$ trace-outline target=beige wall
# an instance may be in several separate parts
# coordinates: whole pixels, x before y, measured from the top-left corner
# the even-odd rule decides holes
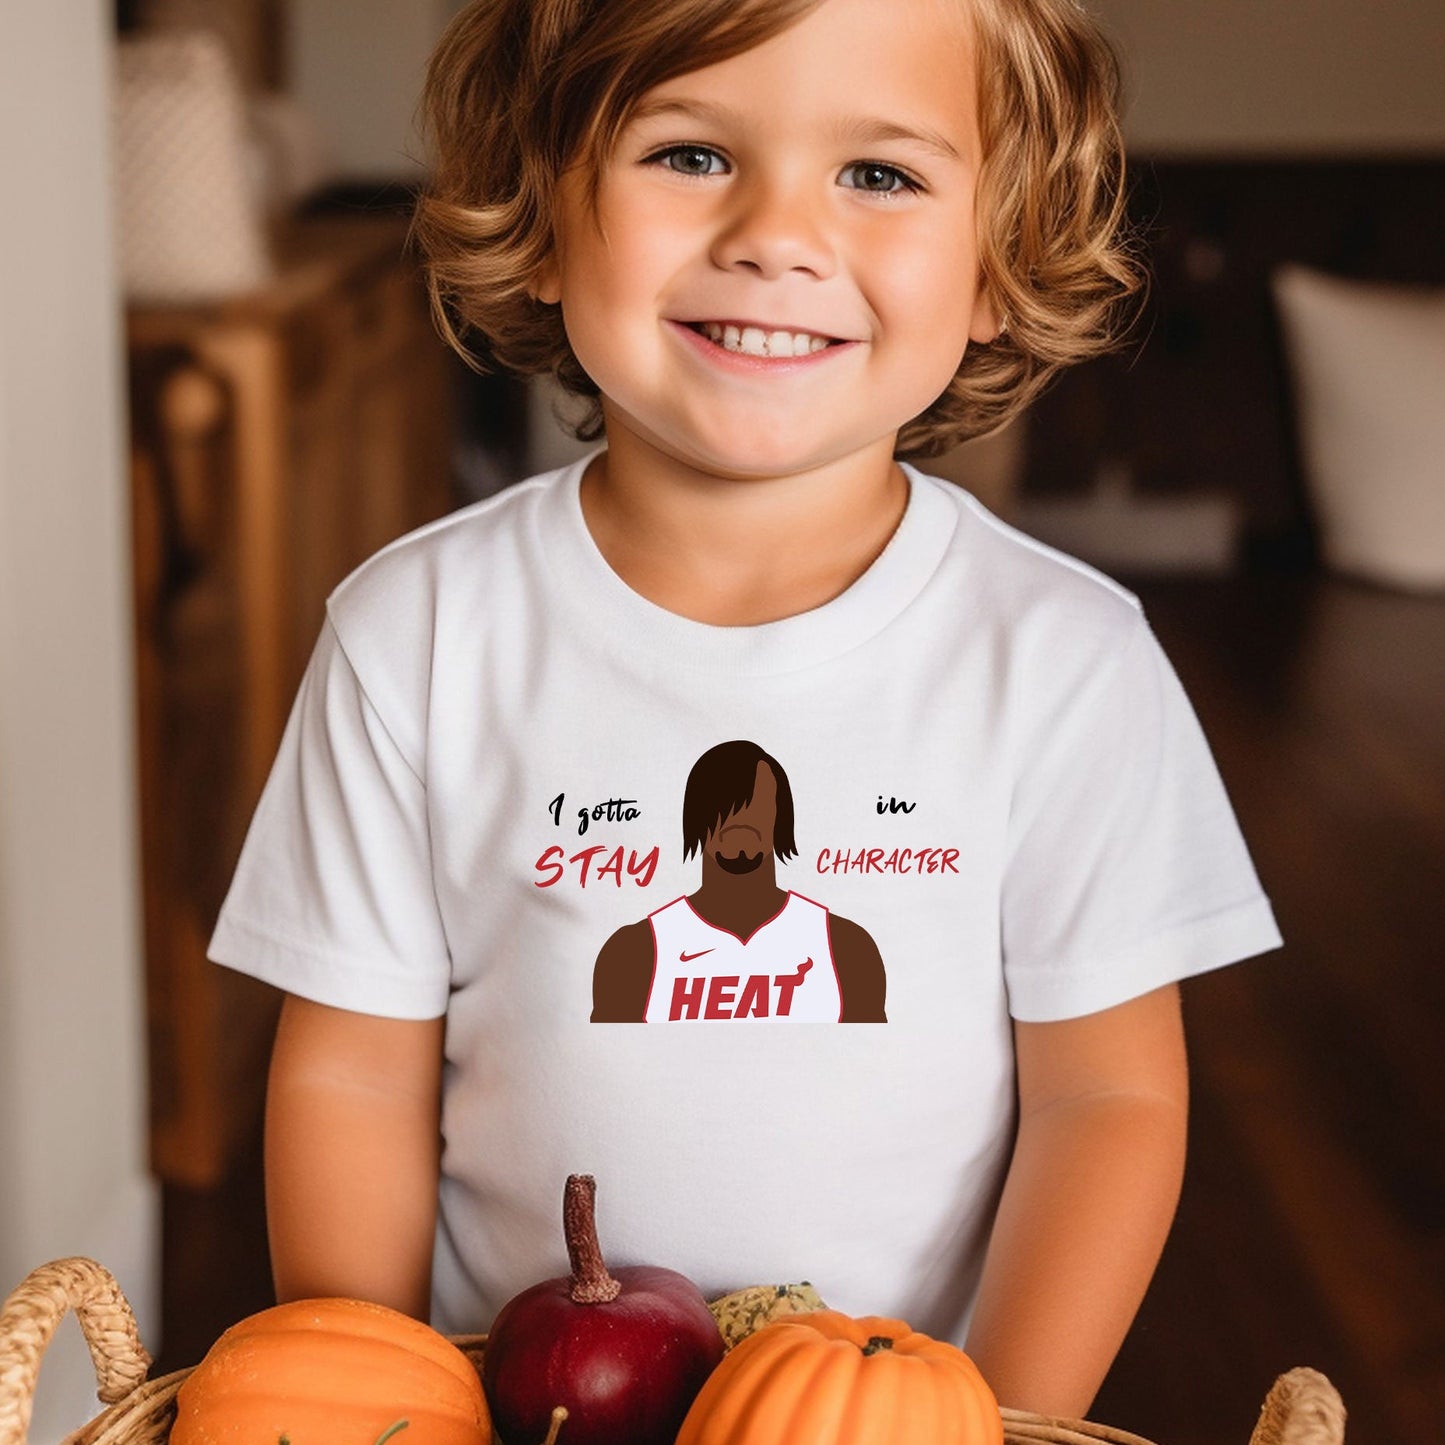
[[[1087,0],[1118,41],[1125,60],[1128,97],[1126,130],[1133,148],[1156,153],[1445,153],[1445,4],[1440,0],[1197,0]]]
[[[0,233],[0,1294],[47,1259],[77,1253],[96,1256],[118,1275],[153,1349],[159,1340],[156,1191],[146,1169],[143,1009],[134,785],[127,506],[123,464],[122,387],[107,166],[106,49],[111,12],[104,0],[13,0],[0,9],[0,168],[10,205]],[[99,1411],[90,1362],[72,1318],[46,1356],[31,1442],[45,1445]]]
[[[324,135],[338,176],[359,179],[411,177],[419,173],[421,150],[414,114],[428,57],[454,7],[452,0],[288,0],[286,45],[291,90]]]

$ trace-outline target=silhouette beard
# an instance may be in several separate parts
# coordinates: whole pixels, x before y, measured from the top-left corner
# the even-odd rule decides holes
[[[765,855],[762,851],[755,855],[749,855],[743,852],[732,858],[726,857],[719,851],[714,851],[714,859],[723,870],[734,875],[743,875],[755,871],[762,865]]]

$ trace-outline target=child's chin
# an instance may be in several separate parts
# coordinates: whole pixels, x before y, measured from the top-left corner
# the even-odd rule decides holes
[[[610,423],[624,425],[651,448],[696,471],[715,476],[760,480],[812,471],[876,449],[877,444],[866,437],[831,431],[822,426],[800,426],[798,417],[760,415],[756,409],[725,410],[717,406],[707,416],[675,415],[651,424],[636,412],[610,417]],[[889,456],[893,439],[888,437]]]
[[[810,471],[850,455],[852,448],[837,446],[800,444],[800,439],[795,433],[785,438],[752,437],[716,439],[712,444],[699,446],[695,454],[705,469],[716,474],[744,478],[768,478]]]

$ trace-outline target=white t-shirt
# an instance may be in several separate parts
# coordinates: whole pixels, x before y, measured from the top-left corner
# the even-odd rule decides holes
[[[455,513],[387,547],[337,588],[210,947],[212,959],[333,1007],[406,1018],[447,1016],[442,1169],[432,1319],[444,1331],[484,1330],[513,1292],[568,1269],[561,1232],[562,1183],[570,1172],[595,1174],[600,1238],[609,1264],[652,1263],[683,1271],[709,1296],[750,1284],[810,1280],[836,1309],[895,1316],[961,1344],[1015,1127],[1011,1021],[1077,1017],[1277,945],[1279,937],[1196,718],[1131,593],[1000,523],[961,489],[908,468],[910,502],[892,541],[860,580],[823,607],[761,626],[723,628],[680,618],[637,595],[610,569],[589,535],[578,500],[584,460]],[[820,909],[868,935],[886,971],[886,1023],[785,1021],[737,1007],[753,974],[780,977],[796,964],[727,964],[726,1007],[651,1023],[591,1023],[594,964],[608,938],[699,889],[699,855],[684,859],[683,796],[693,764],[719,743],[752,741],[779,763],[791,794],[796,855],[775,861],[777,887],[817,905],[796,923],[816,941]]]

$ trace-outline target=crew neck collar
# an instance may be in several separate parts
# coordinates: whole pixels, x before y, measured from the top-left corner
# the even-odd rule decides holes
[[[836,657],[878,635],[922,592],[944,557],[958,522],[958,507],[940,482],[901,462],[910,489],[904,515],[884,549],[866,571],[837,597],[806,612],[758,625],[722,626],[693,620],[659,606],[632,589],[608,564],[589,531],[579,498],[582,475],[597,450],[555,473],[540,499],[547,570],[574,604],[579,624],[621,640],[628,650],[653,652],[675,670],[714,671],[760,675],[794,671]]]

